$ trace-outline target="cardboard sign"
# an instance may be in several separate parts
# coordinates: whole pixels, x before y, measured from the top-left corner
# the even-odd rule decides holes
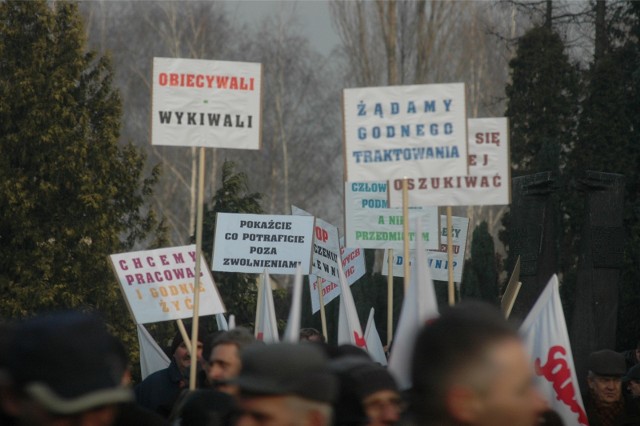
[[[260,149],[262,68],[260,63],[233,62],[174,58],[154,58],[153,68],[152,121],[152,145],[191,146],[243,149]]]
[[[462,278],[468,231],[469,219],[465,217],[457,217],[452,217],[454,282],[461,282]],[[441,230],[441,243],[440,250],[436,251],[427,251],[427,262],[430,269],[430,273],[433,280],[448,281],[448,272],[449,266],[447,248],[448,239],[447,235],[446,216],[442,215],[440,220],[442,225]],[[394,252],[392,261],[393,269],[393,276],[400,277],[404,277],[404,256],[402,251]],[[388,275],[388,251],[385,251],[382,269],[382,275]],[[410,262],[415,261],[415,252],[410,252]]]
[[[314,216],[269,215],[217,213],[212,270],[218,271],[252,273],[261,273],[265,270],[272,274],[283,274],[294,275],[299,264],[305,273],[309,272],[310,266],[314,227]]]
[[[402,208],[387,208],[387,182],[345,182],[345,244],[349,247],[372,248],[377,249],[384,248],[398,250],[404,250],[403,220]],[[420,216],[423,228],[420,234],[427,249],[438,249],[438,216],[437,207],[426,207],[409,209],[410,231],[410,247],[414,247],[417,236],[414,227],[416,217]]]
[[[448,84],[413,85],[344,89],[343,99],[344,103],[345,167],[348,181],[359,182],[400,179],[404,177],[467,175],[467,144],[465,87],[463,83]]]
[[[130,311],[136,322],[142,324],[186,318],[191,318],[193,315],[196,245],[115,254],[109,256],[113,268]],[[199,316],[211,315],[226,312],[205,260],[201,258],[201,270]]]
[[[408,178],[408,187],[409,205],[414,206],[507,205],[511,200],[510,182],[509,145],[508,122],[506,118],[468,119],[469,176],[457,175],[447,172],[441,176],[412,178]],[[402,207],[402,180],[398,179],[390,183],[389,199],[391,207]]]

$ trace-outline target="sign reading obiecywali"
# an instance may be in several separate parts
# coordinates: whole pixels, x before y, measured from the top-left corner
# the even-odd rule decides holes
[[[175,58],[154,58],[153,65],[152,122],[152,145],[192,146],[245,149],[260,149],[261,93],[261,63],[219,61]]]
[[[127,303],[136,323],[141,324],[192,317],[193,313],[196,247],[194,245],[152,250],[113,254],[109,257]],[[204,259],[201,257],[200,303],[199,315],[211,315],[226,312]]]
[[[507,118],[468,119],[468,151],[469,175],[456,175],[452,173],[434,177],[413,177],[408,179],[408,191],[409,205],[413,206],[438,205],[503,205],[510,204],[510,180],[509,147],[508,122]],[[390,205],[399,208],[402,204],[402,179],[396,179],[392,184],[389,191]]]
[[[216,271],[254,273],[261,273],[265,270],[273,274],[285,274],[294,275],[299,264],[303,272],[308,274],[310,267],[314,227],[314,216],[269,215],[217,213],[212,270]]]
[[[401,208],[387,208],[387,182],[345,182],[345,243],[347,247],[404,250],[403,215]],[[410,247],[414,247],[417,238],[421,236],[427,249],[438,249],[438,216],[437,207],[419,207],[409,209],[409,223],[414,224],[417,217],[421,217],[423,229],[418,233],[410,225],[409,240]]]
[[[463,270],[467,238],[469,219],[465,217],[458,217],[454,216],[452,219],[452,230],[453,262],[454,282],[461,282]],[[431,250],[427,251],[427,261],[432,280],[448,281],[448,274],[449,266],[447,248],[448,237],[446,223],[446,216],[441,216],[441,222],[442,226],[441,231],[441,245],[439,250],[435,251]],[[404,253],[400,251],[394,252],[392,262],[393,276],[400,277],[404,277]],[[382,275],[388,275],[388,251],[385,251],[382,268]],[[415,250],[410,251],[410,264],[415,260]]]
[[[401,179],[407,177],[467,175],[467,143],[465,87],[463,83],[446,84],[412,85],[344,89],[343,98],[344,104],[345,162],[348,181],[372,181]]]

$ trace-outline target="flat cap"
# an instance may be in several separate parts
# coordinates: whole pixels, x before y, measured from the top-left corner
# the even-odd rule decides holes
[[[314,401],[330,403],[335,399],[338,387],[337,378],[329,371],[327,359],[324,353],[316,345],[304,344],[274,343],[274,344],[250,346],[245,349],[242,354],[242,369],[239,375],[229,382],[237,384],[242,394],[259,395],[291,395]]]
[[[595,374],[600,376],[621,377],[625,375],[626,371],[626,366],[624,356],[619,353],[609,349],[605,349],[596,351],[589,354],[588,361],[588,369]]]

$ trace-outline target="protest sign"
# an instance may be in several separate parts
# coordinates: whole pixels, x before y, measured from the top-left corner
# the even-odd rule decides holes
[[[243,149],[260,149],[262,66],[258,63],[235,62],[173,58],[154,58],[153,65],[152,122],[152,145],[192,146]]]
[[[469,219],[465,217],[456,217],[452,217],[453,251],[453,262],[454,282],[461,282],[463,270],[468,230]],[[443,281],[448,281],[448,268],[447,245],[448,240],[445,216],[441,216],[441,222],[443,225],[441,228],[441,241],[440,250],[436,251],[431,250],[427,251],[427,261],[432,279]],[[404,277],[404,256],[403,252],[394,252],[392,262],[393,276],[400,277]],[[388,251],[385,251],[382,269],[382,275],[388,275]],[[415,258],[415,253],[413,250],[410,254],[410,263],[412,264]]]
[[[387,182],[345,182],[345,244],[349,247],[371,248],[375,249],[384,248],[398,250],[404,250],[403,222],[402,208],[387,208]],[[410,223],[415,223],[416,217],[421,216],[422,229],[421,236],[427,249],[438,249],[438,218],[437,207],[409,208],[409,217]],[[416,234],[415,230],[409,233],[410,248],[415,246]]]
[[[340,254],[340,245],[338,231],[337,227],[317,217],[315,220],[313,244],[311,274],[315,275],[333,282],[337,282],[338,278],[338,261]],[[291,206],[292,215],[311,216],[311,214],[295,206]]]
[[[407,182],[408,190],[408,200],[410,206],[449,206],[472,205],[503,205],[510,204],[510,174],[508,122],[507,118],[468,119],[468,151],[469,175],[456,175],[447,170],[443,175],[428,177],[410,177]],[[390,183],[389,194],[390,207],[402,207],[402,179],[397,179]]]
[[[115,254],[109,256],[113,268],[132,315],[138,324],[189,318],[193,315],[196,245]],[[199,315],[212,315],[224,312],[225,310],[205,261],[201,257],[200,304]]]
[[[212,270],[218,271],[252,273],[261,273],[266,269],[272,274],[295,274],[296,268],[299,264],[303,272],[308,273],[310,269],[311,252],[314,228],[314,216],[269,215],[217,213]]]
[[[366,271],[364,250],[359,248],[349,248],[341,247],[342,268],[349,285],[351,285],[364,275]],[[322,289],[323,301],[325,305],[340,295],[340,287],[337,281],[332,281],[320,278],[320,281],[316,275],[310,275],[309,279],[311,302],[312,313],[316,313],[320,308],[320,303],[317,288],[317,284],[319,280]]]
[[[467,175],[467,147],[465,87],[463,83],[445,84],[413,85],[343,89],[346,181],[359,182],[400,179],[404,177],[442,176],[450,174]]]

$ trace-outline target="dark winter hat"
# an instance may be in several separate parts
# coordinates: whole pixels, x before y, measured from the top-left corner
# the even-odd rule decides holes
[[[636,364],[635,366],[631,367],[623,378],[623,381],[627,382],[632,380],[635,381],[640,381],[640,364]]]
[[[372,362],[370,363],[365,363],[361,366],[354,368],[350,373],[353,377],[357,385],[357,391],[360,398],[362,400],[377,392],[386,390],[399,392],[397,384],[392,376],[386,368],[378,364]]]
[[[588,361],[588,369],[595,374],[599,376],[618,377],[624,376],[626,372],[626,366],[624,356],[619,353],[609,349],[605,349],[596,351],[589,354]]]
[[[178,347],[184,340],[179,329],[175,334],[172,340],[170,348],[169,356],[172,357]],[[207,333],[205,331],[203,327],[198,327],[198,341],[202,343],[206,340]],[[191,336],[191,325],[185,325],[189,339]]]
[[[8,369],[13,385],[41,404],[48,411],[58,414],[75,414],[102,405],[129,401],[134,398],[131,390],[120,385],[125,366],[114,344],[115,340],[107,331],[104,323],[95,316],[74,312],[67,312],[30,319],[16,326],[14,337],[11,344],[12,350],[7,361]]]
[[[337,390],[337,381],[328,368],[326,357],[320,349],[314,345],[304,344],[276,343],[267,345],[250,345],[242,352],[242,369],[238,377],[229,381],[238,385],[242,393],[257,395],[292,395],[314,401],[330,403],[335,397]]]

